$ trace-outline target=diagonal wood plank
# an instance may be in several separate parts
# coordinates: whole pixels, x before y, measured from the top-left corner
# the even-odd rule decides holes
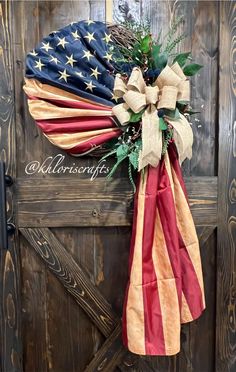
[[[112,311],[110,306],[83,272],[82,268],[78,265],[49,229],[20,229],[21,233],[40,256],[46,264],[50,271],[55,275],[76,301],[86,312],[102,332],[108,338],[87,367],[85,371],[110,371],[116,366],[121,363],[124,357],[129,353],[123,346],[121,338],[121,325],[120,320]],[[137,358],[135,355],[133,359]]]
[[[104,343],[88,366],[86,368],[84,372],[97,372],[101,371],[104,372],[109,372],[114,370],[118,366],[119,370],[123,372],[132,370],[133,371],[137,371],[137,369],[144,371],[151,371],[150,367],[147,364],[140,356],[134,354],[128,351],[123,345],[121,337],[121,327],[119,324],[114,331]]]
[[[213,232],[215,230],[216,226],[197,226],[197,228],[196,228],[199,240],[200,245],[204,245]]]
[[[104,343],[88,366],[86,368],[84,372],[96,372],[100,371],[107,372],[113,371],[115,367],[119,364],[128,352],[127,351],[122,344],[121,335],[121,327],[119,324],[114,331]]]
[[[111,306],[101,294],[98,289],[94,286],[78,264],[74,260],[50,230],[46,228],[39,229],[25,228],[20,229],[22,234],[39,255],[49,269],[59,280],[76,301],[84,310],[103,334],[107,337],[109,336],[120,322],[120,320],[112,310]]]

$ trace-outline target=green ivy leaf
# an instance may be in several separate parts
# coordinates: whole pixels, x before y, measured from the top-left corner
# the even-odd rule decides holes
[[[135,170],[138,169],[138,159],[139,157],[138,152],[134,151],[130,153],[129,156],[129,160]]]
[[[174,119],[179,119],[180,117],[180,113],[177,107],[175,110],[167,110],[166,108],[165,113],[165,115],[169,117],[171,117],[169,118],[176,120]]]
[[[185,66],[183,70],[184,74],[187,76],[192,76],[196,74],[203,66],[198,64],[190,64],[186,66]]]
[[[199,114],[201,113],[201,112],[190,110],[184,112],[188,114],[190,115]]]
[[[143,53],[148,53],[150,49],[151,41],[152,40],[150,35],[146,35],[141,41],[140,44],[140,48]]]
[[[117,150],[118,149],[114,149],[112,150],[101,158],[99,162],[100,162],[109,157],[115,154]]]
[[[166,123],[163,118],[159,118],[159,126],[161,131],[162,129],[162,131],[167,129],[168,127]]]
[[[139,138],[135,141],[135,146],[138,150],[142,148],[142,140],[143,139]]]
[[[167,53],[162,53],[158,54],[154,62],[155,63],[155,67],[158,68],[162,69],[167,65],[168,57]]]
[[[129,148],[130,147],[126,144],[122,144],[117,148],[116,153],[118,160],[124,157],[128,156]]]
[[[122,161],[125,159],[126,159],[127,155],[123,155],[125,156],[119,158],[112,168],[110,172],[107,176],[107,179],[110,179],[113,175]]]
[[[142,54],[141,47],[139,42],[138,42],[136,43],[135,43],[133,48],[132,55],[133,60],[137,63],[142,61],[143,56]]]
[[[184,100],[181,100],[177,101],[177,104],[181,106],[181,105],[184,106],[188,105],[189,103],[189,101]]]
[[[179,67],[183,67],[189,58],[191,54],[191,52],[186,52],[188,53],[183,53],[179,54],[174,58],[173,63],[178,62],[178,64],[181,66]]]
[[[131,115],[130,116],[129,122],[131,123],[135,123],[140,121],[142,117],[144,110],[142,110],[138,113],[135,113],[131,110],[127,110],[129,111]]]
[[[156,63],[158,63],[159,54],[160,54],[161,45],[154,45],[152,48],[152,57],[155,65],[156,67]]]

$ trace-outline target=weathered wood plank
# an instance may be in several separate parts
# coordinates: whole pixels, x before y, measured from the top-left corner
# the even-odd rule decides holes
[[[192,23],[191,42],[191,49],[194,60],[204,66],[196,76],[191,79],[192,85],[192,106],[202,113],[191,118],[194,137],[193,153],[193,157],[190,162],[190,171],[192,175],[212,176],[217,174],[217,142],[216,138],[217,132],[218,104],[218,60],[219,56],[218,49],[219,42],[218,38],[219,32],[219,22],[218,7],[220,2],[214,1],[195,1],[191,2],[185,2],[188,6],[189,11],[186,20]]]
[[[134,21],[139,22],[140,20],[140,7],[141,1],[139,0],[119,1],[121,0],[111,0],[109,1],[113,1],[113,21],[117,23],[120,23],[126,21]]]
[[[138,358],[136,354],[129,353],[124,359],[116,371],[117,372],[117,370],[123,372],[153,372],[157,370],[155,369],[153,369],[150,365],[145,359],[145,357],[140,356]],[[174,369],[173,372],[175,372]]]
[[[111,182],[107,182],[102,179],[98,179],[92,182],[85,180],[66,179],[62,178],[58,179],[49,178],[51,179],[37,181],[32,178],[26,179],[18,179],[17,191],[18,207],[18,227],[37,227],[82,226],[129,226],[132,222],[132,206],[133,194],[128,179],[123,179],[115,180]],[[217,197],[216,193],[217,177],[195,177],[186,180],[186,185],[189,196],[189,201],[196,225],[217,225]]]
[[[215,330],[216,292],[216,283],[215,279],[216,273],[216,229],[208,238],[208,240],[201,247],[201,254],[203,270],[204,283],[206,302],[206,309],[198,319],[188,324],[183,325],[182,328],[181,342],[182,346],[181,351],[178,357],[178,365],[179,371],[188,371],[186,372],[201,371],[214,372],[215,346]]]
[[[94,228],[94,245],[95,249],[94,253],[95,261],[95,276],[96,284],[103,295],[112,306],[114,310],[120,317],[122,316],[123,302],[126,287],[128,280],[128,265],[130,245],[131,230],[129,226],[125,227],[115,227],[104,227]],[[119,282],[119,285],[115,284]]]
[[[234,371],[236,367],[236,360],[235,356],[236,344],[236,279],[235,273],[236,263],[236,221],[235,186],[236,164],[235,144],[236,90],[236,76],[235,72],[236,56],[236,3],[232,1],[220,2],[220,58],[219,81],[219,166],[218,170],[219,180],[219,219],[218,236],[217,259],[217,302],[216,325],[216,371]]]
[[[47,333],[48,345],[47,352],[50,363],[50,370],[61,372],[67,371],[74,372],[83,372],[86,366],[93,357],[96,349],[101,347],[104,341],[104,338],[86,313],[74,300],[70,294],[64,288],[52,272],[49,271],[41,260],[41,265],[45,267],[47,280],[46,294],[47,302]],[[34,255],[37,253],[28,246],[29,252]]]
[[[9,239],[9,251],[0,251],[0,337],[1,341],[0,346],[0,370],[4,372],[22,371],[21,323],[20,298],[20,271],[19,252],[17,244],[16,236]],[[15,122],[13,65],[12,37],[14,29],[12,19],[12,3],[7,1],[0,1],[0,160],[6,162],[6,172],[14,178],[16,175],[16,167]],[[13,189],[11,186],[7,193],[7,213],[8,221],[14,223],[14,215],[15,203]]]
[[[46,356],[49,369],[53,369],[62,371],[70,365],[71,371],[74,367],[74,363],[72,363],[72,357],[69,355],[73,349],[69,344],[63,346],[60,340],[65,338],[67,333],[67,339],[70,340],[67,315],[68,309],[66,305],[67,297],[63,296],[63,292],[58,294],[59,287],[50,274],[47,278],[47,287],[45,288],[47,319],[47,327],[46,325],[47,335],[46,340],[50,339]],[[70,256],[70,264],[62,264],[62,259],[57,255],[53,255],[52,249],[60,242],[54,238],[52,234],[47,231],[41,236],[36,237],[40,250],[36,250],[43,258],[54,268],[50,270],[64,285],[70,294],[75,298],[77,303],[81,305],[81,301],[77,300],[75,292],[76,284],[73,280],[75,276],[82,276],[80,272],[78,275],[78,266],[76,269],[72,258],[61,245],[60,250],[63,250],[63,255],[67,255],[67,261]],[[119,324],[116,329],[97,353],[88,368],[89,371],[96,370],[95,365],[98,370],[107,371],[119,364],[126,353],[123,347],[120,335],[121,331],[121,325]],[[29,230],[23,229],[21,231],[28,241],[35,247],[35,241],[33,237],[28,237]],[[49,250],[42,252],[42,244],[45,248],[45,238],[50,239],[50,254]],[[85,338],[90,337],[90,333],[83,337],[83,343],[92,347],[92,342],[87,343]],[[87,281],[82,274],[83,286],[79,289],[83,291]],[[80,357],[79,371],[82,371],[83,362]],[[85,322],[84,316],[80,317],[79,323],[84,320],[84,324],[80,325],[84,328]],[[104,311],[102,316],[95,308],[96,315],[104,318]],[[106,302],[103,298],[103,303],[102,308],[106,307]],[[83,302],[82,308],[86,311],[86,307]],[[84,294],[84,301],[89,301]],[[92,285],[88,284],[91,293]],[[57,269],[63,265],[64,269]],[[73,287],[73,292],[68,288]],[[93,292],[97,291],[94,286]],[[57,296],[53,295],[56,290]],[[57,303],[60,298],[60,305]],[[72,272],[71,265],[74,266]],[[64,321],[67,326],[63,326]],[[98,296],[93,294],[94,298]],[[117,317],[117,323],[120,323],[118,319]],[[96,320],[94,324],[98,325]],[[58,322],[54,321],[58,318]],[[74,338],[70,341],[74,342]],[[30,356],[27,355],[30,361]],[[40,310],[38,315],[40,316]],[[58,355],[60,348],[61,350]]]
[[[48,272],[48,282],[47,291],[49,320],[48,318],[52,363],[54,371],[63,371],[68,370],[72,372],[82,372],[102,345],[104,341],[104,337],[85,312],[74,300],[72,296],[68,293],[57,279],[52,273]],[[96,269],[97,261],[95,257],[97,247],[94,242],[94,235],[93,228],[80,228],[53,228],[52,232],[61,243],[76,262],[83,267],[83,269],[94,285],[96,283],[97,271]],[[33,254],[38,254],[32,250],[29,246],[29,251]],[[109,303],[111,301],[102,293]],[[62,342],[66,337],[67,343]],[[60,306],[60,311],[55,310]],[[59,320],[63,316],[63,321]],[[43,266],[46,265],[41,261]]]
[[[46,264],[48,268],[60,281],[67,290],[74,298],[77,303],[82,307],[104,335],[108,337],[119,323],[119,319],[113,312],[110,306],[105,299],[94,286],[87,277],[80,266],[75,262],[71,256],[62,245],[50,231],[51,230],[45,228],[41,229],[22,228],[20,231],[40,256]]]
[[[207,242],[209,238],[215,230],[216,226],[197,226],[197,232],[200,246],[202,246]]]
[[[26,372],[36,372],[41,371],[48,372],[50,363],[50,350],[49,346],[50,340],[48,332],[48,321],[49,315],[47,312],[47,280],[46,269],[44,265],[42,265],[40,258],[30,249],[27,241],[22,236],[20,239],[21,254],[22,270],[22,333],[23,340],[27,340],[27,342],[23,342],[23,370]]]
[[[115,367],[119,364],[127,352],[124,348],[122,344],[121,335],[121,327],[119,324],[111,335],[105,342],[96,354],[93,360],[89,364],[83,372],[97,372],[101,371],[104,372],[108,372],[113,371]]]

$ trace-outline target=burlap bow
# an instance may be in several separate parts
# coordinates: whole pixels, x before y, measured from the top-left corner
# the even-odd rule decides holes
[[[171,66],[166,66],[162,71],[152,86],[147,86],[144,80],[141,70],[137,67],[134,68],[127,83],[125,83],[120,74],[116,75],[114,87],[114,94],[118,97],[123,98],[124,102],[113,107],[112,111],[122,125],[128,124],[131,114],[129,108],[136,114],[144,110],[142,117],[142,149],[139,156],[139,171],[149,164],[154,167],[158,166],[162,151],[162,132],[159,125],[159,118],[156,111],[163,108],[173,110],[176,108],[176,101],[189,101],[190,93],[189,81],[187,79],[178,63],[177,62]],[[179,119],[171,119],[165,115],[165,121],[173,126],[174,130],[174,137],[178,151],[181,163],[186,157],[191,158],[193,137],[191,128],[186,118],[181,113]]]

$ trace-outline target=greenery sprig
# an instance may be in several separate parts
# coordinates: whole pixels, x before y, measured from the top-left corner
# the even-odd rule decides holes
[[[152,85],[161,72],[169,62],[171,64],[178,62],[184,73],[187,77],[195,75],[203,66],[192,62],[191,52],[179,53],[172,53],[185,36],[182,34],[176,36],[178,28],[183,18],[178,18],[172,23],[169,31],[160,44],[160,35],[155,39],[151,33],[149,20],[138,24],[133,21],[129,21],[122,24],[127,30],[131,31],[134,38],[133,47],[128,42],[128,47],[123,43],[112,44],[114,74],[120,73],[125,82],[127,82],[131,73],[133,68],[137,66],[141,69],[145,81],[147,85]],[[128,161],[128,176],[135,192],[135,184],[133,178],[133,172],[138,171],[138,166],[139,154],[142,148],[141,129],[142,131],[141,120],[145,107],[141,112],[135,113],[129,110],[130,118],[127,126],[122,127],[122,134],[110,152],[101,159],[103,160],[115,154],[116,160],[107,178],[112,177],[119,166],[124,160]],[[173,130],[172,126],[168,124],[168,117],[172,120],[176,120],[180,118],[180,114],[187,116],[192,115],[197,113],[197,111],[193,111],[188,102],[181,101],[177,101],[176,108],[173,110],[162,109],[157,111],[160,128],[163,134],[163,142],[162,155],[166,152],[169,144],[173,138]]]

